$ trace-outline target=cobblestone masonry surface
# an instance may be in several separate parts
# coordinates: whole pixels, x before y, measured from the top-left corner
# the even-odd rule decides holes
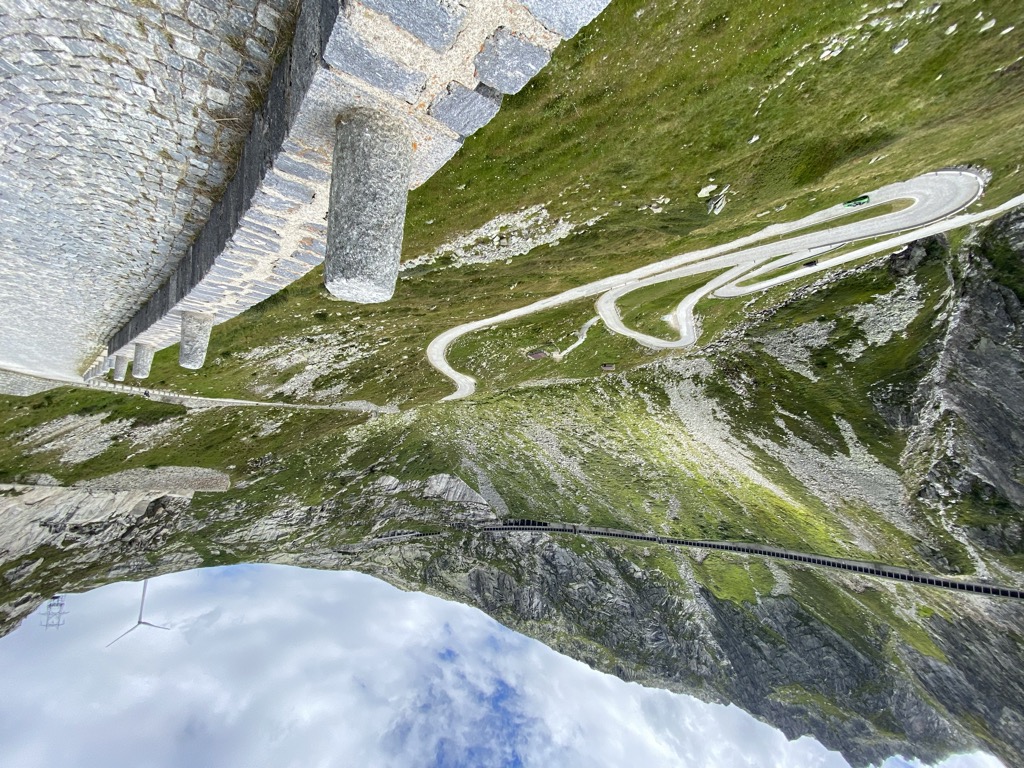
[[[487,120],[441,119],[432,115],[434,101],[456,94],[492,94],[509,86],[476,70],[479,51],[507,35],[549,53],[562,37],[515,0],[475,0],[460,5],[440,0],[350,2],[303,0],[295,27],[287,26],[289,0],[104,0],[69,4],[50,0],[10,0],[0,15],[0,199],[6,260],[0,267],[0,368],[60,376],[100,373],[106,353],[133,356],[136,341],[161,349],[179,341],[181,311],[210,312],[220,324],[287,285],[323,261],[335,123],[340,115],[357,108],[384,109],[406,123],[414,149],[410,188],[420,185],[457,151],[465,135]],[[271,76],[271,53],[278,35],[293,32],[292,42]],[[228,167],[247,129],[236,173]],[[428,19],[443,19],[446,26],[426,32]]]
[[[0,367],[50,374],[77,374],[102,350],[107,339],[169,275],[210,212],[233,168],[232,155],[247,133],[253,91],[261,91],[272,67],[271,55],[290,0],[5,0],[0,6],[0,253]]]

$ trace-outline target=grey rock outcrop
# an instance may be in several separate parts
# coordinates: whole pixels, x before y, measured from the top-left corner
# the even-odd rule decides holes
[[[490,521],[495,519],[494,511],[486,499],[474,490],[464,481],[455,475],[445,474],[432,475],[425,480],[411,480],[403,481],[393,476],[385,474],[373,481],[368,489],[369,493],[360,499],[360,504],[371,504],[386,510],[381,516],[386,517],[395,512],[416,514],[412,509],[391,503],[389,498],[402,494],[408,494],[421,499],[443,503],[443,519],[471,521]],[[424,519],[429,519],[435,515],[431,514]]]
[[[1024,632],[1024,611],[1017,605],[986,607],[963,604],[973,628],[966,634],[959,633],[960,622],[935,627],[949,662],[943,662],[896,643],[900,660],[915,671],[911,676],[895,670],[888,654],[893,640],[884,625],[863,624],[859,637],[846,637],[791,596],[763,597],[755,604],[738,605],[699,587],[689,595],[657,574],[640,569],[612,546],[598,546],[580,554],[543,535],[518,534],[500,542],[479,537],[460,547],[433,551],[424,572],[429,591],[474,604],[506,624],[592,666],[626,679],[739,706],[781,729],[791,738],[810,733],[858,766],[898,753],[933,761],[957,749],[978,749],[983,743],[963,723],[981,719],[990,724],[985,741],[1013,765],[1023,756],[1013,726],[1022,713],[1017,691],[1022,679],[1001,683],[999,677],[1024,662],[1022,647],[1006,637]]]
[[[24,374],[0,369],[0,394],[6,394],[20,396],[29,396],[52,389],[59,385],[55,382]]]
[[[948,661],[922,655],[902,642],[880,621],[864,621],[853,636],[844,634],[795,593],[782,592],[740,604],[716,596],[697,582],[690,560],[677,552],[664,552],[681,578],[667,578],[663,570],[644,566],[637,553],[614,543],[594,541],[581,549],[574,540],[533,533],[490,534],[450,531],[428,539],[370,539],[370,546],[335,545],[347,519],[370,512],[374,527],[392,519],[449,520],[486,513],[487,503],[457,476],[441,474],[415,481],[374,473],[350,478],[351,491],[316,506],[282,503],[269,511],[238,504],[206,505],[201,513],[167,497],[130,496],[77,489],[34,489],[33,493],[78,494],[66,513],[47,513],[15,527],[21,544],[4,559],[3,577],[13,597],[0,607],[4,627],[9,629],[51,593],[85,588],[130,574],[136,579],[203,563],[266,561],[322,568],[355,568],[408,589],[420,589],[479,607],[502,622],[596,668],[626,679],[738,705],[794,737],[809,733],[859,766],[895,753],[935,759],[955,749],[993,748],[1012,764],[1022,756],[1013,729],[1022,720],[1019,671],[1024,668],[1024,647],[1012,638],[1024,636],[1024,610],[1018,605],[995,605],[956,595],[957,622],[933,623],[933,634]],[[976,735],[962,724],[983,720],[988,730]],[[816,574],[792,565],[792,573],[813,580]],[[110,498],[125,500],[112,510]]]
[[[954,284],[955,300],[942,345],[930,373],[918,388],[905,460],[917,469],[912,480],[917,498],[931,507],[960,506],[962,524],[971,536],[988,546],[1011,552],[1024,551],[1024,385],[1024,308],[1013,288],[999,282],[1000,273],[991,260],[999,248],[1007,249],[1017,261],[1024,257],[1024,209],[1017,209],[993,224],[978,242],[966,244],[959,255],[961,278]]]
[[[459,477],[446,474],[437,474],[429,477],[422,492],[425,499],[438,499],[455,503],[475,505],[481,507],[489,507],[487,501],[478,493],[471,488]]]
[[[149,490],[103,491],[85,488],[76,489],[42,486],[2,486],[8,492],[0,497],[0,516],[4,523],[0,530],[0,560],[10,562],[45,546],[65,549],[78,546],[93,548],[122,540],[127,530],[137,524],[153,501],[161,495]]]
[[[927,656],[908,654],[907,659],[926,692],[945,704],[952,716],[980,724],[981,730],[989,735],[997,733],[1009,746],[1003,757],[1009,766],[1019,764],[1024,753],[1024,719],[1020,705],[1024,698],[1024,681],[1016,674],[1006,674],[1010,670],[1020,669],[1021,659],[1020,633],[1021,611],[1013,606],[990,606],[988,613],[1006,628],[1002,632],[987,621],[975,622],[951,621],[935,615],[929,622],[929,627],[938,644],[953,664],[945,665]]]

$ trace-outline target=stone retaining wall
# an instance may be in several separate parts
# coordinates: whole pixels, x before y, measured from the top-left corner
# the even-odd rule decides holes
[[[10,371],[0,370],[0,393],[19,396],[28,396],[40,393],[62,385],[58,382],[50,381]]]
[[[182,312],[208,313],[220,324],[248,309],[307,273],[324,260],[336,129],[339,117],[357,110],[375,111],[403,123],[412,143],[412,167],[408,188],[418,187],[454,155],[465,137],[482,127],[499,109],[502,93],[518,92],[545,63],[563,36],[571,36],[607,4],[606,0],[525,0],[475,0],[464,5],[444,0],[367,0],[338,4],[337,0],[304,0],[291,47],[275,69],[264,106],[256,116],[236,174],[177,268],[109,342],[108,354],[132,356],[137,342],[159,350],[179,342]],[[99,358],[86,376],[102,375],[104,366]]]
[[[169,276],[208,217],[234,167],[237,149],[248,132],[254,101],[264,89],[272,67],[271,54],[283,28],[291,26],[288,0],[14,0],[0,4],[0,198],[3,202],[0,235],[0,367],[59,376],[79,376],[110,337]]]

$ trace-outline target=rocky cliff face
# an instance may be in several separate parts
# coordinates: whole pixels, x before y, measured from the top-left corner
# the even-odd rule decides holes
[[[0,584],[0,636],[11,631],[45,599],[56,592],[80,589],[92,583],[104,583],[126,572],[115,565],[137,559],[145,563],[145,556],[160,549],[174,528],[174,513],[188,508],[188,499],[183,496],[169,496],[153,491],[104,491],[46,486],[1,486],[0,491],[0,558],[3,580]],[[202,562],[194,558],[189,562],[175,564],[186,568]],[[165,572],[179,569],[169,566]]]
[[[110,500],[94,496],[88,508],[78,505],[79,514],[92,519],[91,542],[55,537],[34,561],[24,559],[3,573],[9,586],[18,588],[22,597],[4,608],[10,627],[53,592],[72,590],[126,577],[142,578],[210,562],[211,554],[313,567],[358,569],[397,584],[475,605],[502,622],[596,668],[626,679],[739,706],[794,736],[810,733],[860,766],[898,752],[933,760],[955,749],[990,748],[1013,764],[1024,754],[1017,737],[1024,683],[1014,671],[1024,668],[1024,609],[978,598],[917,593],[851,576],[835,577],[795,566],[774,567],[771,588],[741,601],[717,595],[703,584],[699,571],[710,564],[703,556],[600,541],[583,542],[529,533],[495,535],[454,531],[429,539],[340,550],[324,534],[311,536],[298,548],[285,543],[282,533],[329,527],[329,522],[352,512],[347,503],[276,509],[274,525],[250,527],[238,537],[244,508],[224,509],[213,518],[198,519],[183,501],[163,497],[104,522],[97,519]],[[871,613],[872,600],[910,608],[928,603],[941,609],[929,623],[937,647],[926,654],[909,645],[884,619]],[[453,501],[417,498],[417,508],[424,519],[465,519],[482,511],[477,496]],[[360,494],[362,502],[378,508],[382,522],[394,518],[410,498],[396,499],[389,479]],[[844,596],[847,591],[871,598],[865,602]]]
[[[906,645],[886,622],[864,610],[852,637],[819,601],[823,593],[856,615],[856,605],[826,585],[829,576],[794,569],[792,585],[741,603],[718,597],[698,583],[685,556],[672,558],[682,574],[682,583],[657,570],[638,567],[636,553],[599,543],[579,553],[542,534],[513,534],[501,540],[473,539],[460,548],[419,549],[425,582],[431,591],[475,605],[514,628],[605,671],[626,679],[738,705],[794,737],[809,733],[859,766],[898,753],[934,760],[954,749],[990,748],[1015,765],[1024,757],[1015,727],[1021,716],[1021,679],[1004,679],[1023,662],[1024,612],[1021,608],[956,598],[956,620],[936,619],[929,624],[940,650],[938,659]],[[866,580],[846,579],[841,588],[898,598]],[[379,561],[369,571],[395,576]]]
[[[962,247],[956,267],[961,275],[954,285],[955,299],[938,359],[916,394],[906,456],[916,497],[962,540],[1009,553],[1024,553],[1024,530],[1021,512],[1024,508],[1024,313],[1019,295],[1014,290],[1013,272],[999,262],[1019,263],[1024,257],[1024,210],[1016,210],[994,224],[979,237],[971,239]]]

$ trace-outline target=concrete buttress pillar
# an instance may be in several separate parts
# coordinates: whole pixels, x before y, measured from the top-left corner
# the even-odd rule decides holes
[[[148,344],[140,343],[136,343],[134,351],[134,357],[132,367],[132,372],[133,378],[140,379],[144,379],[149,376],[155,353],[155,347]]]
[[[115,361],[113,355],[108,355],[105,359],[103,363],[103,374],[114,369]]]
[[[128,363],[128,359],[126,355],[118,355],[115,357],[114,376],[113,375],[114,380],[120,382],[124,381],[127,373]]]
[[[327,290],[338,298],[359,303],[375,303],[389,300],[394,294],[400,261],[409,182],[412,165],[412,139],[401,119],[372,110],[356,110],[342,116],[338,123],[333,160],[324,279]]]
[[[181,316],[181,334],[179,356],[179,364],[185,368],[195,370],[203,366],[215,317],[211,314],[189,311],[182,311]]]

